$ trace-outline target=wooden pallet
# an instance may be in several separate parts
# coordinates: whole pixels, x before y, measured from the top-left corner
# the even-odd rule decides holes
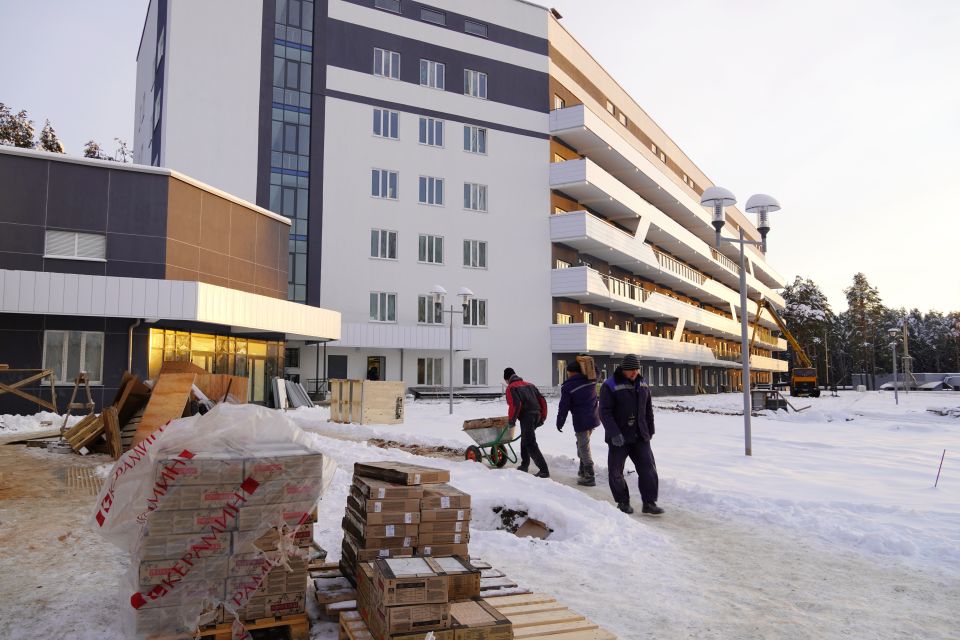
[[[487,602],[510,620],[513,625],[514,639],[519,640],[616,640],[615,636],[579,614],[568,609],[549,595],[534,593],[502,596],[484,596]]]
[[[93,444],[100,436],[104,434],[106,427],[101,415],[91,413],[83,418],[71,428],[64,433],[64,439],[75,452],[86,453],[85,449]]]
[[[242,623],[246,632],[251,632],[270,629],[280,632],[286,629],[288,640],[310,640],[310,623],[307,614],[295,614],[297,615],[282,616],[246,621]],[[234,639],[233,630],[233,621],[229,620],[221,624],[208,626],[200,629],[194,634],[161,635],[149,636],[147,640],[186,640],[191,639],[230,640]]]

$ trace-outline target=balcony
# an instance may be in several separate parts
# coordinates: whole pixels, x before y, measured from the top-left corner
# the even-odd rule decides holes
[[[789,368],[787,361],[763,356],[751,355],[750,358],[750,365],[752,370],[762,371],[787,372]]]

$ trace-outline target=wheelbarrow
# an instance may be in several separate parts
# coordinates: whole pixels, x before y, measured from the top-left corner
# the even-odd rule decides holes
[[[486,461],[491,467],[502,468],[509,462],[516,463],[518,458],[511,444],[520,439],[516,425],[512,426],[508,425],[506,417],[496,417],[464,421],[463,430],[477,443],[468,447],[465,452],[465,459],[480,462]]]

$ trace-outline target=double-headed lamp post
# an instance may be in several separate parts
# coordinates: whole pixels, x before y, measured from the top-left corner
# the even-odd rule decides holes
[[[745,239],[743,227],[739,225],[739,239],[721,237],[721,230],[725,224],[724,208],[736,204],[736,198],[729,190],[716,186],[711,186],[704,191],[701,198],[701,204],[712,209],[713,213],[712,224],[716,231],[716,247],[719,249],[724,241],[739,244],[739,284],[741,315],[741,346],[745,455],[752,456],[751,431],[750,360],[748,337],[747,287],[744,250],[746,245],[758,245],[765,254],[767,249],[766,238],[770,228],[768,214],[780,209],[780,205],[773,197],[763,194],[755,194],[747,200],[746,211],[757,214],[757,228],[761,236],[761,242]]]
[[[450,314],[449,327],[449,374],[448,378],[449,400],[449,412],[452,416],[453,410],[453,367],[454,363],[453,352],[453,336],[454,316],[457,312],[452,302],[449,309],[443,309],[444,298],[447,293],[446,289],[439,285],[434,285],[430,292],[434,303],[434,311],[439,305],[441,313]],[[462,303],[462,308],[460,312],[461,318],[466,311],[470,299],[474,294],[468,287],[460,287],[457,294],[461,297]]]
[[[899,332],[899,329],[895,327],[891,327],[887,331],[891,339],[890,345],[893,358],[893,384],[895,400],[895,404],[899,405],[898,392],[897,369],[896,348],[897,344],[896,339]]]

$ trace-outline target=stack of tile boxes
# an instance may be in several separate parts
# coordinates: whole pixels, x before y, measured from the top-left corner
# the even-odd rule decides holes
[[[264,523],[284,521],[289,528],[297,527],[292,544],[304,548],[312,543],[312,523],[316,518],[314,504],[323,484],[323,455],[289,443],[266,449],[257,457],[244,457],[227,454],[197,454],[188,460],[173,457],[158,464],[154,475],[165,488],[148,515],[131,568],[139,588],[132,601],[135,609],[134,630],[137,634],[194,631],[186,627],[181,608],[196,609],[198,602],[212,603],[200,620],[201,625],[227,621],[223,609],[214,605],[220,602],[235,602],[239,618],[245,621],[274,616],[304,613],[307,582],[306,560],[295,553],[287,556],[285,564],[268,568],[264,552],[275,552],[281,539],[276,528],[264,530]],[[248,494],[239,487],[253,478],[256,488]],[[246,496],[241,505],[233,510],[238,494]]]
[[[508,621],[480,599],[480,571],[468,563],[470,496],[447,484],[449,472],[402,463],[356,463],[345,519],[341,566],[344,574],[356,580],[359,609],[363,624],[376,640],[420,640],[432,631],[436,640],[500,640],[512,638],[512,628]]]

